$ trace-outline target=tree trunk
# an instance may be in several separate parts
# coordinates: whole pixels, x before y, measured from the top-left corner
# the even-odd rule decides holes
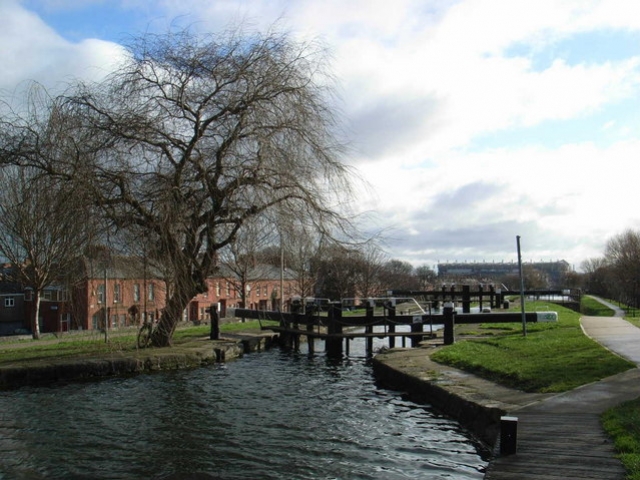
[[[171,341],[177,325],[181,318],[184,311],[187,307],[190,301],[197,293],[190,295],[185,294],[185,292],[181,292],[177,290],[167,301],[166,305],[158,322],[157,328],[154,331],[151,338],[152,345],[158,347],[166,347],[171,346]]]
[[[31,327],[33,339],[40,339],[40,331],[38,319],[39,315],[40,307],[40,292],[34,289],[34,309],[31,320]]]

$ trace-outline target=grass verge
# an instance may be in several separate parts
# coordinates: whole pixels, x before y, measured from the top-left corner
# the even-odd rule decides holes
[[[640,480],[640,399],[636,399],[609,410],[603,414],[602,419],[603,427],[613,439],[615,447],[624,466],[627,472],[626,480]]]
[[[601,316],[605,317],[614,315],[614,310],[606,306],[598,301],[594,298],[586,296],[581,297],[581,310],[584,315],[589,316]]]
[[[477,330],[491,332],[490,336],[463,340],[443,348],[431,356],[434,360],[478,375],[504,385],[529,392],[559,392],[566,391],[634,367],[633,363],[612,354],[594,341],[584,335],[579,324],[579,314],[561,306],[544,302],[531,302],[526,305],[529,311],[553,310],[558,312],[559,322],[527,324],[527,336],[522,335],[522,324],[500,324],[497,330],[495,324],[480,325]]]
[[[22,362],[35,362],[53,359],[85,358],[109,354],[116,352],[133,352],[137,350],[136,344],[137,332],[134,328],[124,333],[116,331],[110,332],[109,341],[105,342],[103,333],[93,333],[86,336],[71,335],[52,340],[25,340],[7,341],[0,344],[0,366]],[[175,346],[210,335],[210,325],[181,327],[174,333],[173,342]],[[220,328],[221,332],[259,331],[261,325],[257,320],[240,323],[232,323],[222,324]],[[262,325],[266,326],[269,322],[262,321]]]

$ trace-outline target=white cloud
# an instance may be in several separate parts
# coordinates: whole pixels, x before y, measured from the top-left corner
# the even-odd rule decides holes
[[[75,78],[95,80],[110,72],[122,58],[124,51],[120,45],[95,39],[88,39],[79,43],[71,43],[62,38],[36,15],[23,9],[17,1],[5,0],[0,5],[0,43],[3,47],[0,51],[0,62],[3,66],[3,74],[0,78],[0,90],[16,93],[16,89],[31,81],[39,82],[49,89],[57,89]]]
[[[577,262],[597,254],[607,237],[629,227],[640,227],[634,175],[630,175],[640,154],[640,122],[631,111],[640,107],[640,48],[627,56],[613,55],[606,60],[586,57],[589,47],[569,60],[563,49],[571,49],[570,40],[588,41],[593,32],[640,32],[640,3],[630,0],[401,0],[394,2],[378,0],[276,0],[236,0],[212,2],[208,0],[121,0],[118,5],[145,18],[160,30],[174,22],[204,30],[218,30],[244,20],[258,29],[270,28],[276,20],[301,38],[320,37],[330,46],[354,142],[350,163],[357,164],[372,190],[358,193],[362,209],[376,209],[381,226],[394,227],[393,254],[416,262],[471,258],[504,259],[513,250],[514,235],[522,235],[524,243],[541,255]],[[100,76],[123,52],[117,45],[95,39],[71,44],[14,0],[0,2],[0,60],[6,68],[0,86],[7,88],[28,77],[53,83],[74,76]],[[587,125],[591,118],[590,140],[564,137],[558,129],[576,129]],[[529,133],[528,141],[518,145],[503,134]],[[81,8],[77,0],[56,0],[57,8]],[[478,148],[486,135],[500,148]]]

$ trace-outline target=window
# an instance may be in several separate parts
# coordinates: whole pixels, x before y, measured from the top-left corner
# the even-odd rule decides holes
[[[219,297],[221,292],[220,285],[220,283],[218,282],[216,282],[216,296]]]
[[[226,282],[226,295],[228,299],[230,296],[230,286],[229,282]]]
[[[119,303],[122,301],[121,298],[121,285],[119,284],[114,284],[114,300],[113,298],[114,303]]]
[[[97,288],[97,299],[98,303],[104,303],[105,301],[105,284],[99,284]]]
[[[54,299],[53,294],[54,292],[51,290],[44,290],[42,294],[43,301],[44,300],[50,301]]]
[[[8,308],[14,307],[15,305],[15,301],[14,297],[6,297],[4,300],[4,306]]]
[[[256,288],[256,296],[259,297],[260,297],[261,288],[262,287],[258,286]]]
[[[134,284],[133,289],[133,301],[136,302],[140,302],[140,285],[138,284]]]
[[[267,297],[268,295],[268,287],[266,284],[263,288],[264,297]]]
[[[155,285],[152,283],[151,282],[148,286],[148,299],[149,301],[153,301],[155,298]]]

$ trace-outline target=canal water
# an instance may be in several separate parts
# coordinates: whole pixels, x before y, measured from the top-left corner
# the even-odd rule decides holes
[[[451,421],[429,407],[412,403],[399,393],[377,387],[363,349],[353,342],[350,358],[335,362],[319,354],[312,356],[274,350],[249,355],[225,365],[42,388],[28,388],[0,393],[0,479],[187,479],[191,478],[248,479],[481,479],[486,462],[472,438]]]

